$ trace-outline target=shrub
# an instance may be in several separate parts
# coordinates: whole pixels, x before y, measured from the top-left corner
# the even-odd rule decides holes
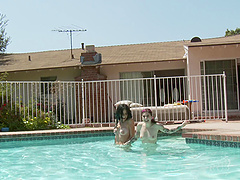
[[[35,117],[33,118],[23,119],[24,125],[25,123],[26,130],[39,130],[50,129],[50,125],[49,127],[50,122],[50,118],[48,117]]]
[[[55,128],[60,129],[71,128],[67,125],[64,125],[59,122],[56,121],[56,116],[53,112],[49,111],[50,112],[45,113],[42,108],[44,107],[37,106],[39,107],[35,107],[36,102],[29,102],[29,105],[24,107],[20,102],[18,102],[11,104],[7,101],[11,99],[10,94],[10,86],[6,81],[8,74],[3,72],[0,76],[0,81],[4,81],[0,86],[0,128],[4,127],[8,127],[10,131],[29,130],[36,130],[53,129]],[[51,108],[55,108],[57,107],[53,107]]]
[[[54,129],[64,129],[69,128],[69,126],[61,124],[61,122],[56,122],[55,116],[54,115],[51,111],[47,113],[45,113],[42,111],[38,111],[38,112],[37,116],[33,117],[34,118],[29,117],[23,118],[23,121],[27,130],[37,130]]]
[[[20,116],[19,112],[15,112],[8,104],[3,104],[0,108],[0,124],[2,124],[2,126],[9,127],[10,132],[11,131],[15,131],[24,130],[26,129],[24,123],[23,123],[21,115]]]

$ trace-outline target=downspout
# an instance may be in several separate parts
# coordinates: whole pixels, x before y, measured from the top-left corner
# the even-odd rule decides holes
[[[184,49],[185,53],[183,57],[183,58],[187,58],[187,74],[188,88],[188,100],[192,99],[190,97],[190,72],[189,63],[188,50],[188,46],[185,46],[184,44]]]
[[[227,104],[227,96],[226,81],[226,75],[224,70],[223,72],[223,76],[224,90],[224,101],[225,115],[226,123],[228,123],[228,119]]]
[[[156,79],[156,75],[154,75],[154,85],[155,99],[155,108],[156,112],[155,121],[158,121],[158,117],[157,106],[157,86]]]
[[[85,120],[86,122],[85,113],[85,105],[84,107],[85,103],[84,99],[85,101],[84,92],[85,94],[84,89],[84,81],[82,78],[82,84],[81,82],[82,86],[82,110],[83,122],[82,123],[85,127]]]

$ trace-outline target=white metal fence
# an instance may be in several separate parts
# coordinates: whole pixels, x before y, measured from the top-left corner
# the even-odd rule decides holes
[[[40,113],[47,113],[52,112],[56,121],[60,121],[65,124],[71,125],[84,124],[105,124],[109,125],[114,122],[114,115],[116,108],[115,103],[125,100],[131,101],[131,108],[133,117],[136,122],[141,121],[141,110],[148,108],[152,109],[155,118],[159,121],[181,121],[186,119],[195,121],[197,120],[218,119],[227,120],[226,86],[224,73],[219,75],[192,76],[164,77],[145,78],[135,79],[128,79],[93,81],[70,82],[60,81],[53,82],[39,81],[22,81],[0,82],[1,104],[3,105],[6,103],[17,112],[21,113],[25,116],[33,118]]]

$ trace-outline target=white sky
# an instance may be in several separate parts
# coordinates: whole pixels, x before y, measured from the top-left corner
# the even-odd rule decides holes
[[[73,33],[73,48],[80,48],[83,41],[85,45],[106,46],[169,41],[183,40],[189,40],[196,35],[202,38],[208,38],[224,36],[226,29],[235,29],[240,26],[240,0],[230,0],[226,1],[222,0],[83,0],[0,0],[0,12],[6,15],[9,22],[6,31],[11,38],[11,42],[7,49],[7,53],[16,52],[33,52],[53,50],[70,49],[70,43],[69,34],[56,32],[51,30],[58,29],[87,29],[87,32]]]

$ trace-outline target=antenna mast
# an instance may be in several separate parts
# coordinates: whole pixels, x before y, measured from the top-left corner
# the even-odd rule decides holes
[[[71,48],[70,51],[72,60],[74,57],[72,51],[72,41],[73,43],[72,37],[72,33],[75,32],[83,32],[88,30],[84,29],[69,29],[61,30],[63,29],[59,29],[55,30],[52,31],[56,31],[61,32],[66,32],[70,34],[70,44]]]

